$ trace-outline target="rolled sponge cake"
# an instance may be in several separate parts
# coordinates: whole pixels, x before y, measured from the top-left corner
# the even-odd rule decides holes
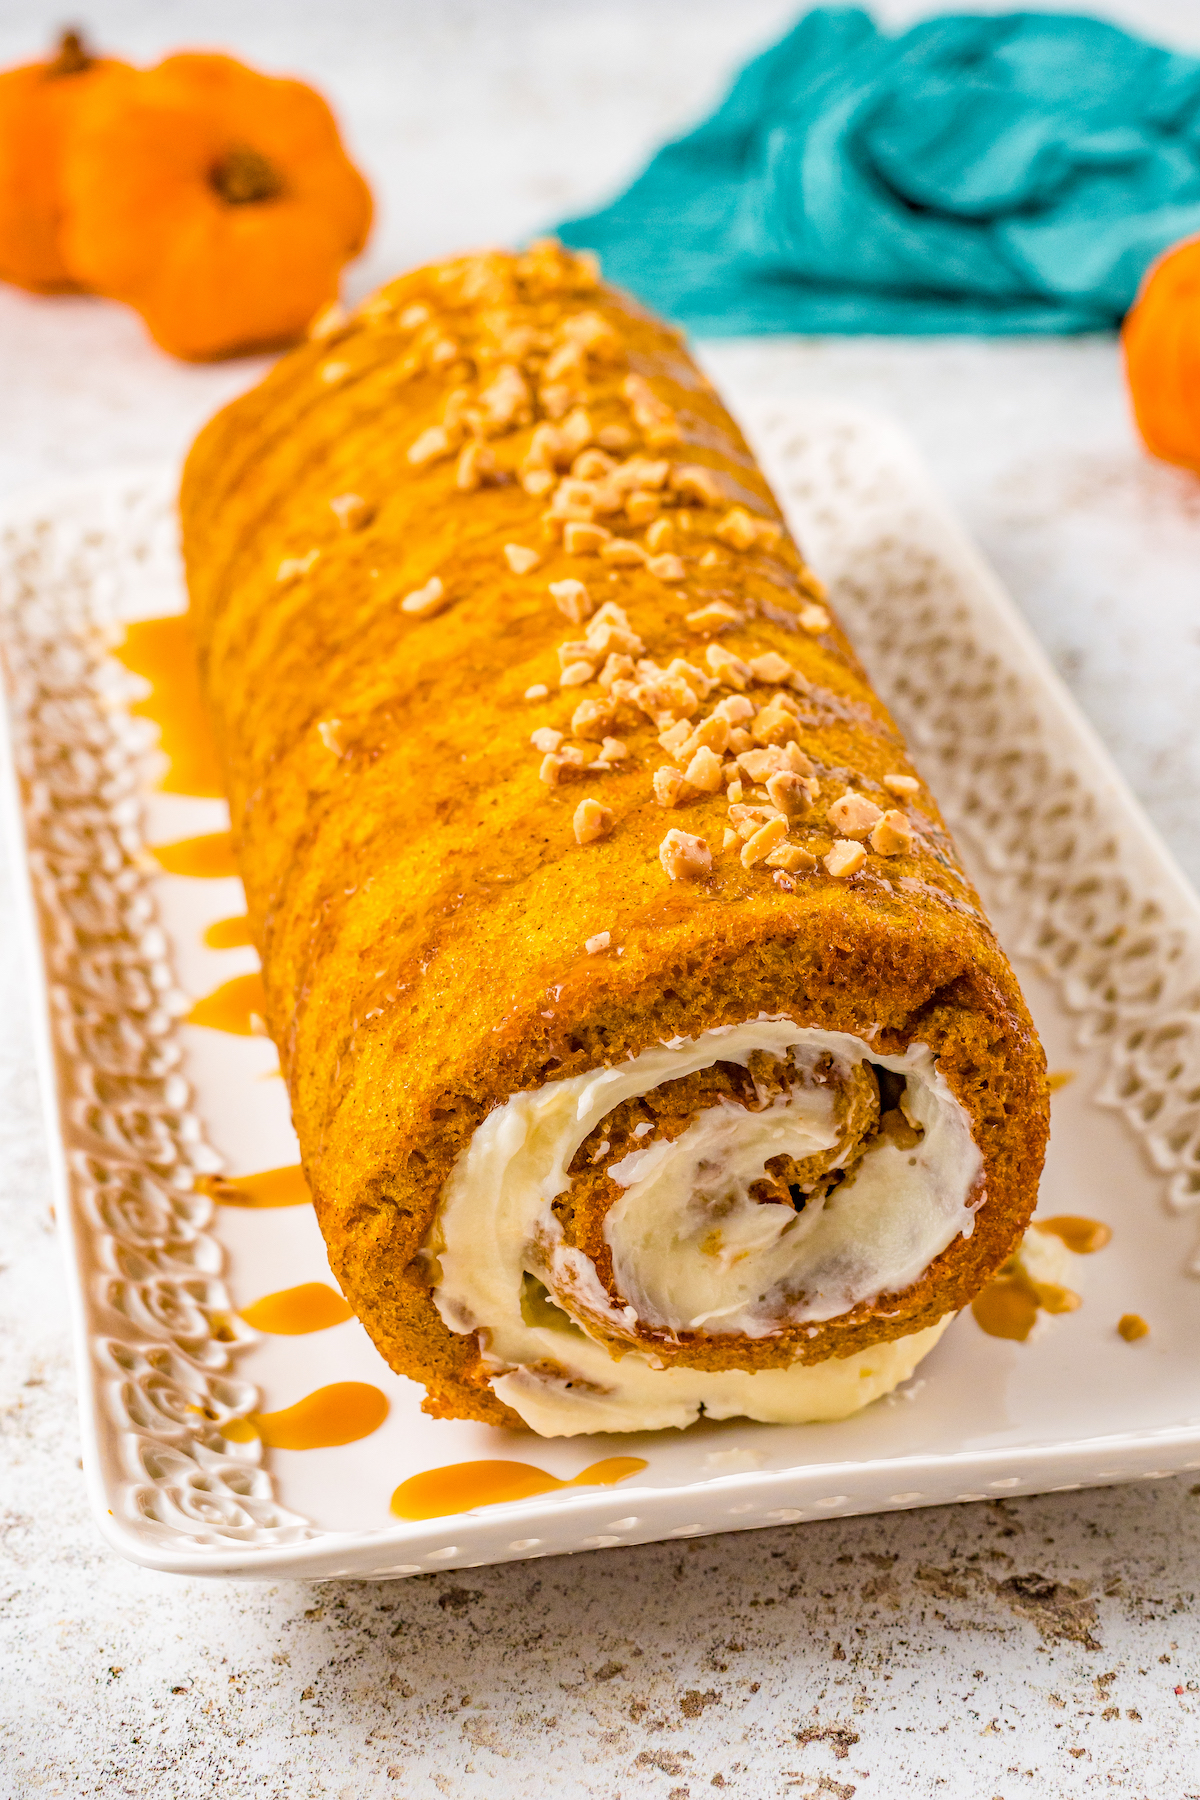
[[[794,543],[741,435],[675,332],[602,283],[590,260],[547,243],[417,269],[292,354],[209,424],[190,452],[181,497],[184,548],[201,674],[227,776],[234,837],[304,1164],[337,1280],[390,1365],[425,1385],[428,1411],[554,1434],[685,1425],[701,1414],[795,1420],[843,1416],[897,1383],[1015,1247],[1033,1208],[1049,1122],[1044,1059],[1022,997],[928,791]]]

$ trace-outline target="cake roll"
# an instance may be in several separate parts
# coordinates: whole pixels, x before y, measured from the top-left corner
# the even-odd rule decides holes
[[[593,260],[547,242],[418,268],[316,333],[206,427],[188,457],[180,503],[192,619],[281,1066],[330,1263],[350,1303],[391,1367],[425,1386],[427,1411],[553,1435],[684,1427],[701,1416],[795,1422],[845,1417],[898,1384],[1015,1249],[1033,1209],[1049,1122],[1044,1058],[1019,988],[928,790],[788,529],[744,439],[677,332],[602,282]]]

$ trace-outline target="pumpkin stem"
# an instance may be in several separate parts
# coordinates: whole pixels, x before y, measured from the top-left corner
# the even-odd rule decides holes
[[[260,203],[278,197],[283,190],[283,180],[276,168],[259,152],[248,146],[235,146],[210,170],[209,183],[227,204],[236,205]]]
[[[89,53],[82,31],[76,27],[62,30],[55,57],[48,63],[47,72],[52,77],[76,75],[85,72],[92,66],[94,59]]]

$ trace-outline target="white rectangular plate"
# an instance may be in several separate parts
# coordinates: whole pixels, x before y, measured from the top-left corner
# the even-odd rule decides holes
[[[964,1314],[901,1392],[843,1424],[782,1427],[735,1421],[640,1437],[553,1441],[422,1415],[422,1390],[387,1369],[356,1320],[305,1336],[263,1336],[237,1317],[253,1299],[300,1282],[332,1279],[310,1207],[252,1211],[214,1205],[191,1190],[195,1174],[222,1168],[236,1176],[298,1160],[273,1046],[184,1023],[190,1002],[255,965],[253,951],[205,949],[204,927],[243,909],[239,882],[163,875],[143,847],[225,827],[224,803],[157,792],[153,730],[126,710],[138,686],[105,652],[120,622],[184,607],[167,480],[133,475],[49,493],[9,514],[0,536],[0,598],[14,767],[4,775],[10,848],[32,871],[26,914],[31,967],[45,969],[41,1053],[77,1336],[88,1474],[102,1531],[121,1553],[159,1570],[245,1576],[391,1576],[800,1520],[1153,1477],[1200,1465],[1200,1299],[1189,1210],[1200,1198],[1200,908],[1008,600],[947,512],[907,442],[887,423],[855,410],[788,406],[752,418],[750,431],[792,523],[946,812],[1033,1008],[1053,1068],[1077,1075],[1057,1096],[1040,1213],[1080,1212],[1112,1224],[1112,1246],[1073,1267],[1083,1309],[1042,1323],[1025,1345],[989,1338]],[[618,1453],[645,1457],[647,1468],[613,1489],[573,1489],[412,1524],[390,1517],[391,1492],[415,1472],[478,1458],[518,1459],[564,1478]],[[388,1397],[389,1417],[371,1436],[339,1448],[290,1452],[228,1439],[222,1426],[343,1379],[373,1383]],[[1151,1335],[1130,1346],[1114,1330],[1124,1312],[1144,1314]]]

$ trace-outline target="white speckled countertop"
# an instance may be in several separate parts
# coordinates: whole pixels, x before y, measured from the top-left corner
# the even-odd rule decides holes
[[[508,1795],[696,1800],[701,1793],[1034,1800],[1113,1792],[1152,1800],[1200,1795],[1200,1488],[1184,1481],[787,1528],[374,1585],[206,1584],[139,1572],[104,1550],[84,1508],[60,1261],[49,1223],[24,974],[12,945],[9,872],[0,899],[0,1793],[282,1800]],[[838,396],[891,412],[912,434],[1191,878],[1200,882],[1200,482],[1148,461],[1131,435],[1113,342],[805,341],[709,345],[707,363],[732,400],[763,391]],[[335,8],[300,0],[97,0],[88,21],[105,44],[139,58],[185,44],[221,44],[265,65],[317,78],[333,96],[383,204],[374,245],[350,284],[356,295],[402,265],[473,242],[512,238],[618,184],[654,141],[707,106],[735,62],[793,16],[780,0],[345,0]],[[42,301],[0,289],[0,495],[73,473],[179,458],[201,420],[256,372],[248,363],[200,370],[169,362],[146,343],[136,318],[98,301]],[[1106,12],[1181,45],[1200,48],[1195,0],[1125,0]],[[59,20],[58,6],[27,0],[0,13],[0,63],[35,53]],[[931,9],[893,1],[886,17]]]

